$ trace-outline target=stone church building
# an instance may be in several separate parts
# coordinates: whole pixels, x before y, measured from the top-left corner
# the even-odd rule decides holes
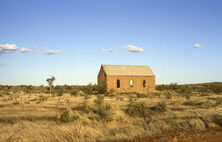
[[[149,66],[137,65],[101,65],[101,67],[98,76],[98,85],[106,85],[107,92],[108,91],[113,90],[118,93],[123,92],[134,92],[143,93],[154,92],[155,90],[155,76]]]

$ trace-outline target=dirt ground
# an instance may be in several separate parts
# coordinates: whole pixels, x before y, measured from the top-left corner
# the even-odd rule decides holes
[[[211,129],[213,130],[209,130],[200,132],[194,132],[175,134],[176,133],[161,135],[160,136],[153,138],[135,138],[135,139],[131,141],[127,141],[127,140],[124,142],[222,142],[222,129]]]
[[[175,142],[190,142],[188,141],[193,142],[221,142],[222,140],[222,129],[217,129],[219,130],[209,130],[207,131],[194,133],[182,134],[176,136],[175,135],[173,139],[170,139],[170,141]]]

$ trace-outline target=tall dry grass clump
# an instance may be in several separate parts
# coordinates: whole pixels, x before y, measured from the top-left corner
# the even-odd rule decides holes
[[[112,121],[113,113],[112,107],[109,103],[105,102],[104,101],[104,96],[102,95],[97,95],[95,101],[94,99],[95,106],[93,110],[94,113],[98,115],[99,119],[101,119],[103,121]]]

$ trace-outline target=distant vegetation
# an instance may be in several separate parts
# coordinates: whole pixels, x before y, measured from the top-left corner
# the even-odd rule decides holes
[[[106,94],[106,87],[103,85],[99,85],[93,84],[95,85],[89,84],[85,86],[83,85],[59,85],[53,86],[52,82],[50,82],[49,86],[50,87],[41,85],[42,86],[25,85],[11,86],[5,85],[0,85],[0,95],[7,95],[15,93],[35,94],[44,93],[58,94],[56,95],[61,96],[65,93],[69,93],[74,96],[78,94],[78,91],[81,91],[85,93],[86,94]]]
[[[196,84],[180,85],[179,85],[176,83],[172,83],[169,85],[158,85],[156,86],[156,90],[161,91],[168,91],[166,90],[176,91],[182,93],[184,93],[194,91],[206,93],[222,93],[222,83],[218,82],[218,83],[216,82],[214,83],[210,83]]]
[[[106,92],[106,86],[104,85],[89,84],[84,86],[85,85],[57,85],[53,87],[52,81],[51,83],[50,81],[49,87],[41,85],[41,86],[26,85],[12,86],[4,85],[0,85],[0,96],[3,95],[7,95],[15,93],[21,93],[30,94],[34,93],[38,94],[39,93],[50,93],[50,85],[52,87],[51,92],[52,94],[56,94],[60,96],[64,94],[65,93],[69,93],[74,96],[78,94],[79,90],[85,93],[86,94],[111,94],[115,91]],[[156,90],[161,91],[166,91],[166,97],[170,99],[170,96],[169,91],[173,91],[177,92],[186,96],[192,92],[194,91],[202,93],[222,93],[222,83],[211,83],[199,84],[183,85],[179,85],[175,83],[171,83],[170,85],[156,85]],[[147,94],[138,94],[137,92],[137,97],[140,98],[146,97]]]

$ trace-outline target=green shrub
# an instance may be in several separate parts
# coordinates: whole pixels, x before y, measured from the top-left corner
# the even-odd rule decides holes
[[[160,98],[161,96],[162,95],[158,92],[154,92],[156,93],[154,95]]]
[[[65,112],[64,110],[60,116],[60,121],[65,122],[67,122],[79,119],[79,116],[77,115],[73,115],[71,111],[72,110],[65,110]]]
[[[10,93],[6,91],[6,92],[3,93],[7,96],[11,95],[10,94]]]
[[[26,86],[23,90],[23,92],[27,94],[31,94],[33,89],[31,89],[35,87],[33,87],[30,85],[31,86]]]
[[[213,115],[212,117],[212,121],[218,125],[218,126],[222,127],[222,115]]]
[[[84,100],[85,98],[86,100],[90,98],[92,96],[88,94],[85,94],[84,96]]]
[[[88,94],[92,94],[94,90],[94,88],[92,84],[88,84],[88,85],[83,87],[82,90],[84,93]]]
[[[113,89],[110,90],[104,94],[107,96],[114,96],[114,94],[115,90]]]
[[[164,90],[168,89],[167,85],[157,85],[156,88],[156,90],[160,91],[164,91]]]
[[[79,90],[77,94],[81,96],[85,96],[87,94],[81,90],[80,91]]]
[[[106,94],[107,93],[106,90],[106,85],[95,85],[96,89],[96,92],[99,94]]]
[[[104,104],[104,96],[102,95],[98,95],[95,97],[97,97],[94,101],[95,104],[99,106],[100,105]]]
[[[216,106],[218,106],[222,104],[222,98],[220,98],[216,99],[215,107]]]
[[[217,94],[222,93],[222,85],[218,85],[216,84],[214,85],[210,85],[209,88],[211,90],[215,93],[219,93]]]
[[[151,110],[157,113],[165,112],[167,107],[167,106],[165,102],[158,102],[156,105],[150,108]]]
[[[40,95],[38,100],[41,102],[47,101],[48,99],[48,97],[46,96]]]
[[[33,99],[29,100],[31,101],[37,101],[39,99],[35,98]]]
[[[19,105],[21,103],[17,102],[13,102],[13,105]]]
[[[209,96],[209,94],[207,93],[200,93],[200,96]]]
[[[70,91],[70,95],[75,96],[79,95],[78,94],[78,90],[74,89]]]
[[[116,100],[122,101],[125,100],[121,97],[117,97]]]
[[[185,98],[188,100],[190,100],[191,96],[191,94],[185,94]]]
[[[93,109],[95,110],[93,112],[99,116],[101,120],[102,119],[104,121],[111,121],[112,119],[113,112],[112,109],[111,105],[107,103],[103,104],[105,105],[100,105]]]
[[[145,98],[149,95],[145,94],[136,93],[137,98]]]
[[[191,98],[192,94],[192,89],[186,86],[182,87],[181,87],[179,91],[179,93],[180,93],[188,100]]]
[[[202,86],[200,87],[194,87],[194,90],[199,91],[197,92],[205,93],[209,92],[209,87],[207,86]]]
[[[76,110],[81,111],[87,113],[89,113],[90,112],[92,108],[88,105],[88,101],[85,100],[83,103],[79,103],[77,106],[72,108],[72,110]]]
[[[25,104],[30,104],[30,102],[26,101]]]
[[[133,101],[129,103],[127,107],[126,112],[129,116],[134,117],[138,117],[136,116],[143,117],[144,117],[148,115],[148,109],[145,104],[144,102],[135,102]]]
[[[171,99],[172,97],[172,95],[169,91],[168,89],[165,93],[166,100],[167,99]]]
[[[178,87],[177,83],[171,83],[168,88],[170,89],[168,90],[175,90],[179,89],[179,85]]]
[[[184,105],[195,106],[201,106],[204,102],[190,101],[186,101],[182,104]]]
[[[193,89],[199,92],[203,93],[207,93],[211,92],[218,93],[216,94],[222,93],[222,84],[218,83],[212,83],[208,84],[204,84],[196,86],[193,87]]]
[[[178,83],[172,83],[169,85],[158,85],[156,86],[156,90],[160,91],[169,90],[177,90],[181,88],[182,87],[176,84]]]
[[[69,110],[68,112],[67,110],[63,112],[60,116],[60,120],[64,122],[69,122],[71,119],[71,113],[70,115]]]
[[[196,101],[187,101],[183,103],[183,105],[194,106],[204,108],[208,108],[214,105],[212,104],[211,104],[209,100],[204,102]]]
[[[57,92],[57,96],[62,96],[64,94],[64,90],[60,88]]]

